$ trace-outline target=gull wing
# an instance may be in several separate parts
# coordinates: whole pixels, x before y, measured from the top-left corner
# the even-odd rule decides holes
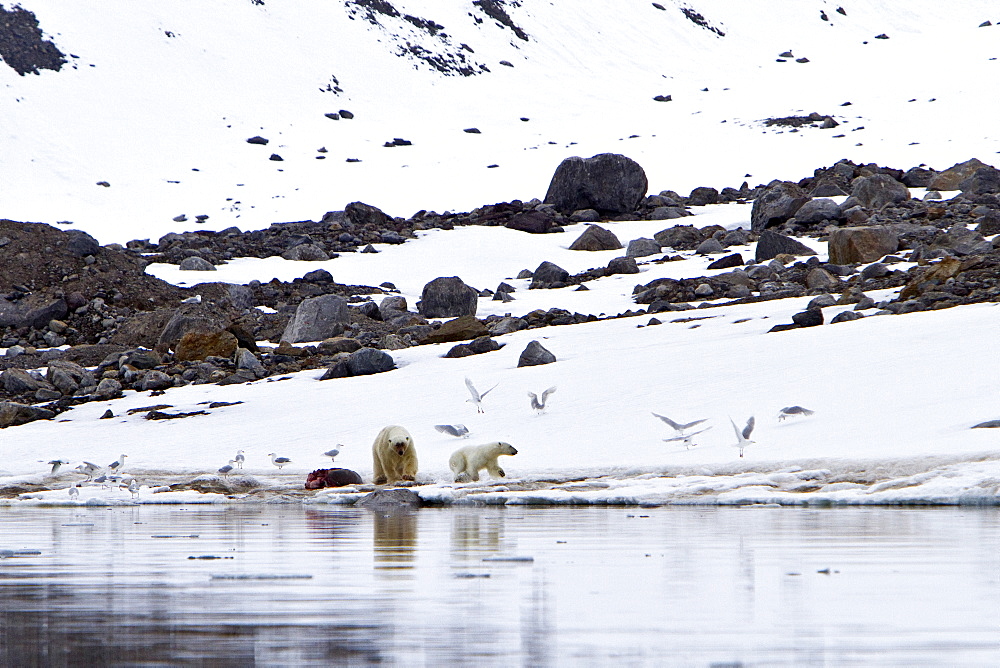
[[[701,420],[697,420],[678,426],[682,430],[688,429],[702,423],[708,419],[699,419]]]
[[[465,379],[465,383],[471,395],[474,402],[477,402],[481,400],[481,396],[476,389],[470,379],[467,376]]]
[[[755,417],[751,416],[748,420],[745,428],[743,429],[742,434],[743,439],[749,440],[749,438],[754,428],[755,424]]]
[[[660,419],[677,431],[680,431],[684,428],[669,418],[655,413],[651,413],[656,417]]]
[[[491,392],[494,389],[499,385],[499,382],[496,384],[488,390],[487,390],[481,394],[479,398],[481,399]]]
[[[556,391],[557,387],[553,386],[545,390],[542,394],[541,401],[543,405],[548,397]]]

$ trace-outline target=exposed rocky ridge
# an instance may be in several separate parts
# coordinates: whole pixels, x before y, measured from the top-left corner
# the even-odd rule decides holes
[[[394,367],[386,351],[438,341],[473,341],[450,356],[485,353],[502,347],[490,338],[518,330],[712,306],[811,295],[810,309],[776,330],[822,324],[822,307],[855,304],[831,323],[876,314],[903,313],[1000,299],[1000,244],[985,238],[1000,233],[1000,172],[975,160],[938,173],[920,166],[907,171],[842,161],[796,183],[777,182],[752,188],[696,188],[688,198],[671,191],[641,198],[633,211],[615,214],[593,210],[560,211],[537,200],[499,203],[464,213],[419,212],[408,219],[392,218],[372,206],[356,202],[315,222],[276,223],[266,230],[170,233],[154,244],[144,240],[102,247],[87,234],[34,223],[0,222],[0,343],[9,350],[0,367],[0,427],[53,416],[79,402],[117,397],[124,389],[159,392],[182,384],[249,382],[307,369],[327,369],[325,378],[380,372]],[[578,285],[615,273],[637,273],[639,264],[676,261],[676,250],[721,255],[712,267],[732,269],[721,274],[683,279],[659,279],[634,287],[635,309],[605,317],[553,308],[515,317],[463,315],[469,323],[443,325],[419,314],[388,282],[376,287],[337,284],[323,268],[289,282],[251,282],[247,287],[208,282],[184,290],[143,273],[148,260],[177,262],[196,257],[214,265],[239,256],[268,257],[309,245],[328,258],[373,242],[402,243],[423,229],[468,225],[505,226],[531,233],[608,220],[672,220],[690,215],[685,206],[755,199],[755,208],[770,200],[767,193],[784,188],[798,200],[783,218],[766,217],[760,231],[667,223],[652,239],[630,240],[625,256],[573,276],[547,261],[518,278],[532,277],[532,290]],[[334,294],[349,305],[335,335],[318,345],[294,346],[280,339],[303,300]],[[819,262],[795,237],[830,241],[832,259],[842,245],[872,255],[841,264]],[[964,190],[950,200],[912,200],[899,189],[938,181]],[[463,289],[504,301],[517,298],[513,287],[502,282],[495,292],[480,285]],[[903,287],[899,298],[876,304],[864,292]],[[758,241],[756,259],[748,260],[725,249]],[[852,194],[841,205],[812,193],[834,190]],[[879,241],[873,246],[863,238],[870,230]],[[257,349],[259,340],[279,345]],[[917,265],[893,268],[905,260]],[[602,230],[586,226],[592,237]]]

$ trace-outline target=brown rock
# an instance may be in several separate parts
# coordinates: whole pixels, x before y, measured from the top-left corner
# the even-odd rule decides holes
[[[187,361],[202,360],[209,356],[228,357],[233,355],[238,345],[237,338],[231,333],[224,330],[209,333],[194,331],[188,332],[182,336],[175,349],[175,356],[178,361]]]
[[[347,337],[336,337],[323,340],[317,347],[319,351],[326,354],[347,353],[353,352],[361,348],[361,343],[355,339]]]
[[[848,227],[835,230],[830,234],[828,248],[830,262],[836,264],[850,264],[876,261],[888,254],[895,252],[898,248],[898,238],[894,233],[886,229],[874,227]]]
[[[473,316],[467,315],[445,322],[437,329],[422,338],[420,343],[437,343],[472,340],[482,336],[487,336],[489,332],[485,324]]]
[[[958,190],[961,182],[970,177],[975,173],[977,169],[989,166],[977,159],[973,158],[965,162],[957,164],[948,169],[941,172],[934,177],[928,186],[928,190]]]

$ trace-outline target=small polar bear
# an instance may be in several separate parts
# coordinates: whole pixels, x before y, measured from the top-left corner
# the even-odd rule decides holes
[[[455,451],[449,459],[449,466],[454,475],[456,482],[479,481],[479,471],[486,469],[494,479],[505,477],[505,472],[498,466],[498,457],[502,455],[512,456],[517,454],[517,450],[507,442],[494,442],[489,444],[465,446]]]
[[[383,428],[377,436],[373,444],[373,481],[375,485],[390,484],[401,480],[408,481],[414,481],[418,470],[418,463],[412,437],[404,427],[396,425],[391,425]]]

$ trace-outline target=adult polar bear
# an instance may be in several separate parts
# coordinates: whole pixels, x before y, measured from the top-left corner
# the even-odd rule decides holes
[[[418,463],[412,437],[404,427],[396,425],[391,425],[383,428],[377,436],[373,444],[373,482],[377,485],[394,483],[400,480],[413,481],[417,473]]]
[[[466,446],[455,451],[449,459],[449,465],[454,475],[455,482],[479,481],[479,471],[486,469],[494,479],[505,477],[505,472],[498,466],[498,457],[502,455],[517,455],[517,450],[507,442],[495,442],[483,445],[474,445]]]

